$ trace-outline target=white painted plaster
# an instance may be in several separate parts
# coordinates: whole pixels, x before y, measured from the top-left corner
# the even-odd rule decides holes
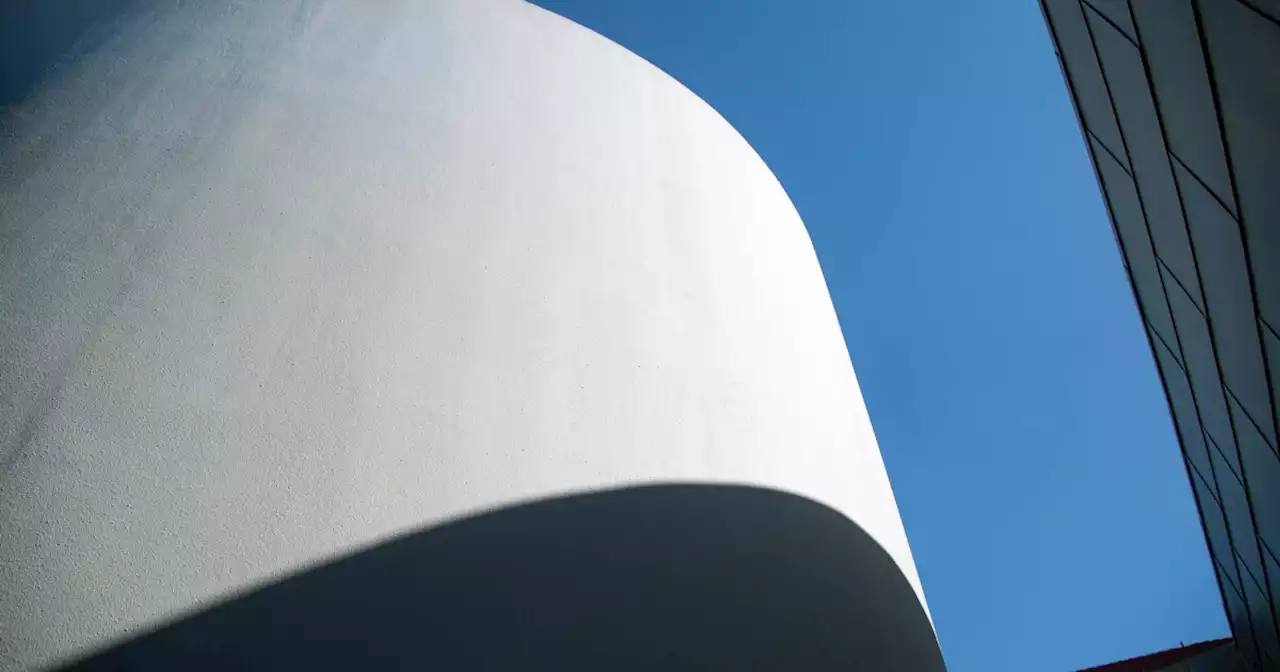
[[[920,591],[898,512],[816,256],[794,207],[764,163],[717,113],[674,80],[626,50],[560,17],[515,0],[185,2],[120,20],[88,55],[63,67],[37,97],[10,113],[16,129],[0,159],[0,669],[45,664],[115,639],[294,569],[428,523],[529,498],[646,482],[680,481],[758,484],[809,496],[849,515],[885,547]]]

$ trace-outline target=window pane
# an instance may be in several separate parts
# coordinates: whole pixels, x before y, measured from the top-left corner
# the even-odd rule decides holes
[[[1106,151],[1091,139],[1094,154],[1112,212],[1112,216],[1135,287],[1137,297],[1154,331],[1172,347],[1176,347],[1176,338],[1168,308],[1160,282],[1160,276],[1138,202],[1136,189],[1132,180]]]
[[[1186,363],[1191,385],[1199,410],[1202,422],[1209,434],[1221,445],[1226,445],[1231,441],[1232,431],[1217,370],[1207,325],[1203,317],[1192,304],[1189,298],[1172,280],[1162,267],[1178,333]]]
[[[1137,48],[1091,10],[1087,10],[1105,75],[1119,115],[1120,124],[1157,254],[1184,285],[1197,304],[1203,306],[1189,241],[1156,113]]]
[[[1252,629],[1252,623],[1248,616],[1248,609],[1242,597],[1234,589],[1228,588],[1223,590],[1227,613],[1239,652],[1255,668],[1259,666],[1258,655],[1255,645]],[[1225,575],[1223,565],[1218,565],[1216,569],[1220,578]],[[1225,561],[1230,564],[1230,557]]]
[[[1055,33],[1062,58],[1085,126],[1094,134],[1123,161],[1125,155],[1118,128],[1105,87],[1080,6],[1077,0],[1046,0],[1046,6],[1051,28]]]
[[[1219,443],[1206,433],[1205,438],[1207,450],[1217,482],[1217,488],[1225,488],[1226,479],[1229,475],[1239,484],[1242,478],[1240,474],[1238,462],[1235,458],[1235,447],[1233,443]],[[1221,489],[1218,493],[1220,503],[1225,503]]]
[[[1136,36],[1126,0],[1084,0],[1089,6],[1117,25],[1122,32],[1132,39]]]
[[[1254,513],[1259,534],[1272,549],[1280,547],[1280,461],[1253,426],[1247,423],[1237,423],[1237,433],[1243,466],[1254,508]],[[1238,406],[1232,400],[1233,414]],[[1272,579],[1280,582],[1279,575]]]
[[[1175,171],[1184,201],[1194,243],[1219,356],[1227,386],[1235,393],[1253,418],[1267,421],[1264,427],[1267,437],[1274,443],[1275,437],[1269,421],[1271,409],[1249,280],[1238,224],[1186,170],[1176,165]]]
[[[1228,471],[1220,468],[1217,474],[1217,483],[1220,495],[1220,501],[1226,515],[1232,544],[1240,559],[1241,586],[1246,592],[1253,589],[1253,584],[1263,585],[1262,561],[1251,520],[1251,511],[1242,486],[1236,476]],[[1222,467],[1220,463],[1215,462],[1215,466]]]
[[[1251,0],[1251,4],[1267,16],[1276,21],[1280,21],[1280,0]]]
[[[1162,114],[1169,144],[1173,152],[1210,186],[1217,196],[1234,208],[1220,131],[1190,0],[1147,0],[1133,3],[1133,9],[1143,47],[1146,51],[1157,102]]]
[[[1194,469],[1206,479],[1212,478],[1201,427],[1194,407],[1189,384],[1182,369],[1174,362],[1171,353],[1165,345],[1157,341],[1153,347],[1160,365],[1165,387],[1183,446],[1184,454]]]
[[[1261,313],[1274,324],[1280,324],[1280,233],[1280,190],[1275,187],[1280,170],[1280,87],[1280,78],[1275,77],[1275,65],[1280,62],[1280,27],[1237,2],[1201,3],[1203,23],[1214,76],[1217,82],[1229,151],[1232,159],[1240,201],[1239,206],[1247,231],[1247,245],[1252,258]]]
[[[1192,473],[1191,482],[1197,496],[1202,520],[1205,528],[1210,554],[1216,561],[1224,563],[1229,571],[1225,576],[1228,590],[1240,592],[1239,579],[1236,573],[1223,516],[1216,499],[1208,482],[1201,478],[1200,474]]]
[[[1264,559],[1267,566],[1271,581],[1271,591],[1272,601],[1273,613],[1273,618],[1280,618],[1280,566],[1275,557],[1264,548]]]
[[[1255,629],[1256,642],[1260,651],[1261,656],[1267,661],[1267,669],[1275,669],[1276,662],[1280,660],[1280,642],[1277,638],[1274,627],[1274,619],[1271,605],[1265,593],[1261,589],[1250,591],[1247,597],[1247,607]]]
[[[1273,408],[1280,414],[1280,388],[1276,388],[1280,385],[1280,339],[1265,321],[1259,322],[1263,336],[1265,352],[1271,377]],[[1265,422],[1265,418],[1259,418],[1260,423]],[[1276,418],[1280,421],[1280,415]]]

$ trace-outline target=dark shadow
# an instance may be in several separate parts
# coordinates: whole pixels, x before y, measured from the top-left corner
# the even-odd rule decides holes
[[[761,669],[796,670],[903,670],[922,672],[945,669],[932,629],[911,587],[887,553],[856,525],[838,512],[801,497],[764,489],[730,486],[673,485],[640,487],[540,501],[483,514],[403,537],[274,583],[72,665],[71,670],[493,669],[656,670]]]
[[[0,0],[0,108],[19,103],[36,90],[55,68],[75,54],[90,50],[98,40],[110,33],[102,29],[142,5],[144,0]]]

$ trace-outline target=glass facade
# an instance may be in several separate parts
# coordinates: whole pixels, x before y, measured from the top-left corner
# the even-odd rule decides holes
[[[1040,0],[1103,193],[1163,383],[1228,616],[1240,654],[1255,669],[1280,669],[1280,457],[1277,426],[1280,385],[1280,76],[1280,0]]]

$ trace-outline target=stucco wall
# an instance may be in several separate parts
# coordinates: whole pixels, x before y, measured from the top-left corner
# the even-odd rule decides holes
[[[655,481],[755,483],[811,497],[848,515],[885,548],[920,592],[904,532],[819,265],[800,219],[775,178],[743,139],[706,104],[656,68],[588,30],[517,0],[333,0],[313,2],[268,0],[142,8],[115,20],[5,119],[12,131],[0,157],[0,639],[3,667],[47,663],[309,563],[429,522],[539,496]]]

